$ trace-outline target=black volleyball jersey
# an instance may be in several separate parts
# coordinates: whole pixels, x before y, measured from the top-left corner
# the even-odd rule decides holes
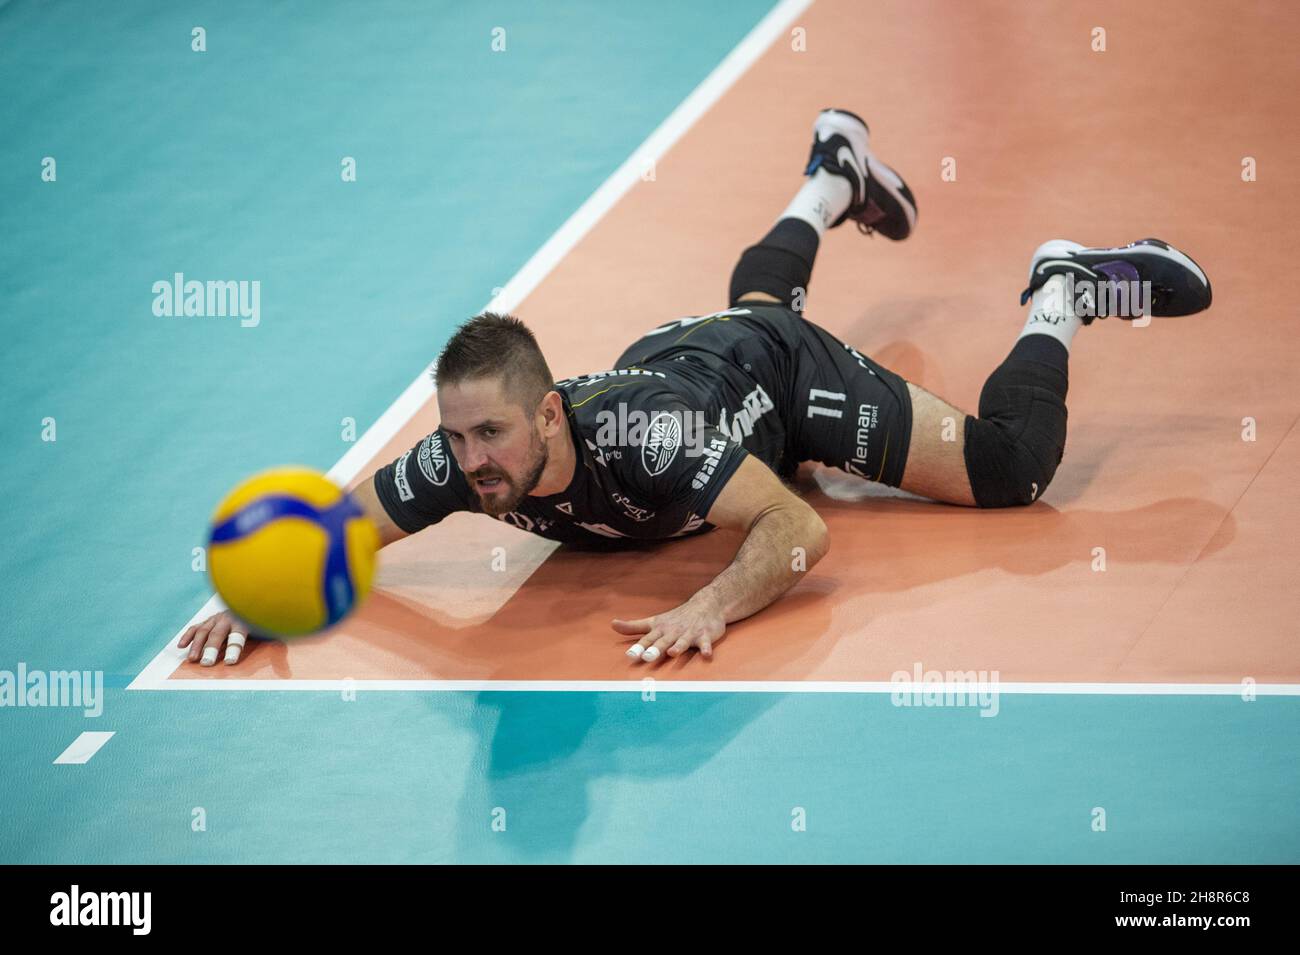
[[[586,543],[674,538],[712,528],[704,519],[717,496],[747,454],[753,454],[778,473],[787,473],[785,413],[790,407],[789,381],[794,332],[786,327],[793,317],[782,309],[734,308],[710,315],[681,319],[655,329],[623,353],[612,370],[557,381],[578,460],[570,486],[556,495],[524,497],[515,510],[499,518],[522,529],[554,540]],[[453,511],[483,512],[480,502],[453,456],[446,433],[440,428],[373,477],[377,495],[394,523],[411,533],[436,523]]]

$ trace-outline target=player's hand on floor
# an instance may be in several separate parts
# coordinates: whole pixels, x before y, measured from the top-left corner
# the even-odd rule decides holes
[[[711,601],[698,595],[687,602],[667,612],[641,619],[628,621],[617,619],[612,622],[613,630],[628,636],[642,635],[635,644],[626,651],[627,655],[642,662],[651,663],[665,656],[676,657],[695,647],[706,660],[712,657],[714,645],[723,637],[726,626],[725,614]]]
[[[182,635],[178,643],[178,648],[191,648],[186,660],[192,663],[197,661],[203,666],[214,666],[221,655],[225,646],[224,659],[227,665],[238,663],[247,639],[248,629],[227,610],[213,615],[202,622],[188,627]]]

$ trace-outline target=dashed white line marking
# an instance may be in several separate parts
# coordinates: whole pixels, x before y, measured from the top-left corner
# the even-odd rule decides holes
[[[107,742],[115,733],[111,731],[88,731],[82,733],[54,760],[54,764],[83,764],[89,761]]]

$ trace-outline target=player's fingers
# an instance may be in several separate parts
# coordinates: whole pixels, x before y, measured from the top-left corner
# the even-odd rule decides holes
[[[676,657],[681,655],[691,648],[697,641],[696,637],[689,634],[680,637],[668,646],[666,650],[667,655],[671,657]]]
[[[190,651],[188,655],[188,659],[191,663],[200,659],[208,634],[211,630],[215,622],[215,617],[196,626],[190,647]]]
[[[224,660],[226,665],[235,665],[239,660],[246,643],[246,635],[233,628],[227,638],[227,643]]]
[[[669,635],[660,635],[654,642],[641,656],[642,662],[653,662],[661,657],[669,646],[676,642],[677,638],[676,634]]]
[[[222,646],[231,628],[229,621],[222,619],[214,624],[207,636],[200,661],[200,666],[209,667],[215,665]]]
[[[183,633],[178,642],[177,647],[182,649],[188,646],[193,639],[197,629],[197,625],[190,625]]]
[[[634,659],[645,660],[644,654],[654,643],[658,638],[660,631],[652,628],[650,632],[642,637],[626,651],[628,656]]]
[[[621,634],[631,636],[648,633],[653,628],[653,618],[642,618],[642,619],[627,621],[615,618],[612,622],[612,629]]]
[[[707,658],[711,658],[715,647],[720,642],[727,636],[727,629],[725,624],[711,626],[706,634],[702,635],[699,645],[701,654]]]

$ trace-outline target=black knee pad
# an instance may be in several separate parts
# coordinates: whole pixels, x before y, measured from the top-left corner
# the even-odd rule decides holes
[[[966,467],[976,502],[980,507],[1003,507],[1028,504],[1037,499],[1050,483],[1062,458],[1066,436],[1066,377],[1060,370],[1033,360],[1007,359],[988,379],[980,395],[979,419],[967,415],[964,430]]]
[[[786,307],[801,311],[811,275],[811,269],[806,259],[796,253],[761,243],[746,249],[732,273],[729,296],[730,305],[735,305],[740,296],[750,292],[765,292],[778,298]]]

